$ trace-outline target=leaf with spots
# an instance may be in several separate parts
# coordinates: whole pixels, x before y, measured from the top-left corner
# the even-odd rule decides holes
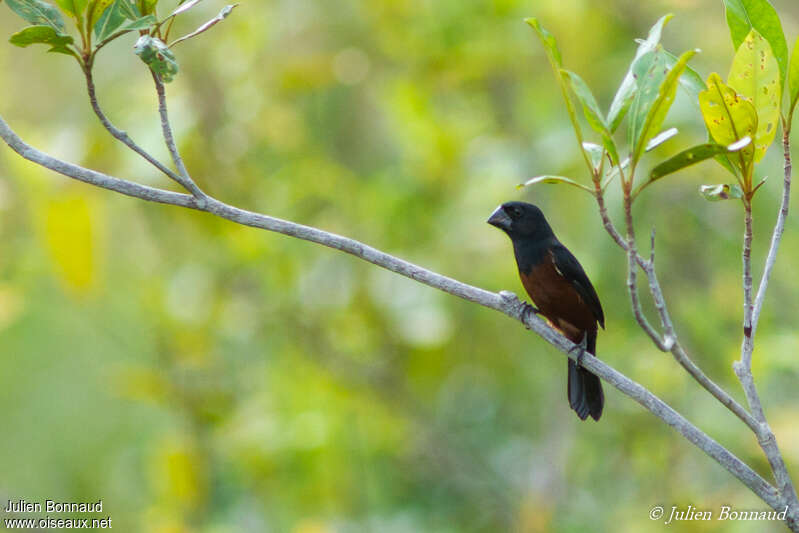
[[[88,28],[94,28],[97,23],[105,12],[114,4],[114,0],[92,0],[89,5],[88,11],[87,24]]]
[[[699,93],[700,108],[706,125],[712,139],[718,144],[731,145],[747,137],[754,139],[758,126],[758,117],[754,105],[747,99],[738,94],[735,90],[725,84],[717,73],[712,73],[707,80],[708,89]],[[752,143],[735,153],[731,162],[740,169],[745,177],[750,175],[749,171],[754,154],[754,148]]]
[[[779,67],[767,40],[753,29],[749,33],[736,52],[727,82],[731,88],[751,101],[757,114],[758,124],[754,137],[754,162],[759,161],[765,154],[768,147],[774,139],[780,116],[781,88]]]
[[[748,34],[754,29],[768,41],[779,65],[780,77],[780,87],[783,87],[788,67],[788,49],[779,17],[774,7],[766,0],[724,0],[726,18],[734,46],[737,50],[745,40]]]

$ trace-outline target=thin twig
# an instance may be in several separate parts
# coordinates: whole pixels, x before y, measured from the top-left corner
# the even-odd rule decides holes
[[[159,105],[159,111],[164,139],[174,163],[180,174],[179,183],[201,202],[205,199],[206,195],[196,184],[191,177],[186,168],[175,143],[168,114],[164,84],[157,73],[151,70],[151,74],[155,84]]]
[[[649,284],[650,293],[652,296],[654,304],[658,312],[664,332],[663,335],[663,343],[668,351],[677,343],[677,338],[670,315],[663,296],[655,270],[655,229],[653,228],[651,232],[650,241],[650,255],[649,260],[644,262],[643,269]]]
[[[102,41],[96,44],[95,49],[94,47],[93,55],[96,55],[98,51],[113,41],[122,36],[134,30],[120,30],[113,34],[108,37]]]
[[[679,342],[663,295],[655,269],[654,229],[651,236],[650,260],[646,260],[636,251],[633,231],[632,250],[631,254],[630,242],[623,239],[607,213],[602,192],[598,191],[596,196],[604,226],[612,238],[628,255],[628,270],[633,270],[634,264],[631,258],[643,269],[649,283],[650,293],[660,317],[664,333],[662,338],[649,326],[654,335],[649,335],[657,347],[663,351],[669,351],[675,359],[697,382],[741,420],[760,438],[762,426],[745,408],[705,374],[693,361]],[[638,298],[636,274],[632,274],[632,285],[628,273],[628,287],[633,286],[630,293],[636,318],[643,315]],[[632,228],[631,205],[626,223]],[[644,316],[644,323],[649,325]]]
[[[98,102],[96,92],[92,71],[92,67],[91,62],[83,67],[91,107],[101,123],[110,134],[146,160],[164,174],[179,184],[181,184],[180,177],[162,164],[133,141],[125,131],[119,129],[112,124],[103,111]]]
[[[626,253],[628,250],[628,245],[624,238],[616,228],[608,213],[603,192],[599,184],[595,183],[595,195],[603,225],[608,233],[620,248],[622,248]],[[645,261],[641,256],[636,254],[636,261],[643,269],[645,266]]]
[[[637,259],[639,255],[637,251],[632,215],[632,201],[628,192],[625,192],[624,204],[625,214],[625,222],[627,234],[626,249],[628,257],[628,268],[627,285],[633,311],[636,320],[644,331],[652,340],[661,351],[668,352],[671,348],[649,322],[642,310],[641,304],[638,292],[637,279]]]
[[[543,319],[526,312],[523,303],[511,293],[493,293],[438,274],[351,239],[306,226],[233,207],[210,197],[201,205],[193,196],[148,187],[107,175],[56,159],[24,143],[0,116],[0,135],[13,150],[30,161],[64,175],[93,185],[145,200],[200,210],[237,223],[280,233],[312,242],[345,252],[376,265],[464,299],[501,312],[523,324],[572,359],[577,359],[576,345],[551,328]],[[787,504],[776,489],[736,456],[695,426],[652,393],[597,358],[583,358],[583,366],[647,409],[716,461],[775,510],[783,510]],[[799,507],[791,507],[789,526],[799,533]]]
[[[753,338],[756,330],[770,278],[776,259],[789,210],[792,173],[792,164],[791,160],[789,131],[785,131],[783,136],[784,164],[784,182],[782,200],[767,257],[755,300],[751,321],[752,332],[751,337]],[[749,355],[748,368],[751,368],[751,352]]]

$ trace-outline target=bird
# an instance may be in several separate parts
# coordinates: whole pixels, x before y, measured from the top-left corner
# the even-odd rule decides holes
[[[567,390],[569,405],[581,420],[586,420],[589,415],[596,421],[601,417],[604,405],[604,394],[599,378],[579,365],[585,351],[596,357],[597,324],[604,329],[604,313],[595,289],[577,259],[557,238],[541,210],[533,204],[515,201],[501,204],[488,219],[487,223],[499,228],[509,236],[512,243],[521,282],[536,307],[525,308],[543,316],[570,341],[580,346],[578,362],[568,359],[568,383]]]

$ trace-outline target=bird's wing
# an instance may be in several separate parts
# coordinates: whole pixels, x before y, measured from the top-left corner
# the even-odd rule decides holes
[[[553,261],[556,268],[559,272],[574,288],[583,300],[589,307],[599,324],[604,328],[604,314],[599,299],[595,290],[579,262],[567,248],[559,242],[552,246],[551,251]]]

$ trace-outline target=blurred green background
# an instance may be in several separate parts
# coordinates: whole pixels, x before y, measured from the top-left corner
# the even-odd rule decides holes
[[[288,531],[293,533],[456,531],[782,531],[778,523],[695,522],[667,525],[647,518],[653,505],[764,510],[766,505],[715,463],[631,400],[606,386],[607,404],[601,423],[580,422],[567,407],[563,356],[510,319],[325,248],[175,208],[149,204],[73,182],[28,163],[2,145],[0,152],[0,422],[0,499],[103,501],[116,530],[168,532]],[[625,288],[625,258],[602,229],[593,199],[573,188],[544,185],[518,192],[515,185],[536,174],[562,174],[588,181],[542,47],[522,18],[536,15],[559,40],[566,66],[585,78],[606,110],[641,37],[660,15],[674,13],[662,42],[673,52],[701,48],[692,64],[703,77],[716,70],[726,78],[733,52],[720,1],[456,0],[279,0],[243,3],[229,19],[203,36],[175,47],[182,72],[167,89],[180,149],[198,184],[224,202],[344,234],[465,282],[492,290],[522,291],[507,238],[484,222],[497,204],[515,198],[540,204],[562,241],[575,252],[598,289],[608,322],[598,341],[598,355],[657,394],[770,479],[768,467],[751,433],[647,339],[632,319]],[[737,202],[707,203],[697,193],[699,184],[728,181],[720,166],[708,161],[650,187],[635,206],[639,235],[658,229],[658,270],[678,331],[699,365],[744,403],[731,365],[740,347],[742,207]],[[113,141],[92,115],[75,61],[39,48],[17,49],[3,39],[0,48],[0,113],[25,140],[65,160],[156,186],[172,187],[155,169]],[[799,225],[791,215],[757,335],[754,372],[773,428],[793,474],[799,473],[797,324],[799,288],[794,266],[799,246]],[[105,48],[97,63],[98,98],[113,122],[166,162],[151,80],[133,51],[130,35]],[[757,173],[771,178],[755,201],[755,275],[759,277],[781,190],[781,150],[773,146]],[[706,138],[697,107],[681,93],[665,124],[681,132],[646,158],[647,166]],[[217,13],[222,4],[206,1],[181,19],[176,29],[186,33]],[[776,0],[790,46],[797,36],[799,9],[792,0]],[[0,36],[9,36],[26,24],[0,5]],[[618,221],[620,201],[615,188],[607,200]]]

